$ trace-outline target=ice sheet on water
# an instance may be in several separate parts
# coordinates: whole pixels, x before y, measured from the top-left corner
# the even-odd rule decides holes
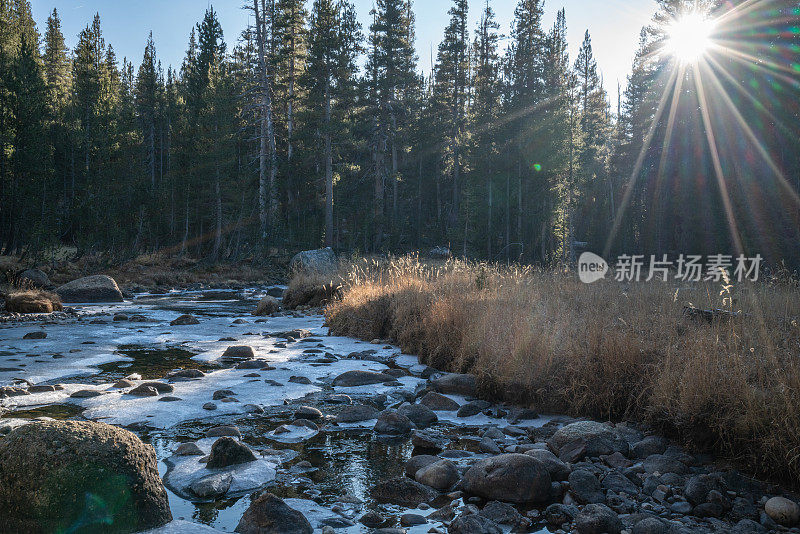
[[[302,513],[313,527],[315,533],[321,532],[323,527],[331,520],[349,519],[354,525],[347,527],[343,526],[335,529],[336,534],[360,534],[372,531],[358,522],[358,518],[365,512],[360,505],[346,504],[339,505],[340,514],[325,506],[308,499],[292,498],[287,498],[283,500],[289,507]],[[441,522],[431,521],[426,524],[403,528],[407,534],[427,534],[433,526],[442,526]],[[436,510],[435,508],[402,509],[402,513],[416,514],[426,517]]]
[[[265,437],[276,442],[290,444],[306,441],[318,435],[319,431],[303,425],[286,424],[279,427],[278,428],[267,433]]]
[[[170,467],[164,477],[164,483],[175,493],[185,498],[192,499],[190,487],[192,483],[213,474],[224,473],[232,475],[232,483],[226,495],[232,496],[255,490],[274,480],[277,466],[281,461],[281,457],[275,457],[271,456],[260,458],[255,461],[217,469],[207,469],[206,464],[199,461],[202,456],[178,456],[174,455],[164,461]],[[212,445],[218,438],[204,438],[197,441],[197,445],[206,455],[210,453]],[[258,451],[254,451],[258,458]]]

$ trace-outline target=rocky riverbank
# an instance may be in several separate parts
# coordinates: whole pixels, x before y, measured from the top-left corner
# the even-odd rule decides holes
[[[123,303],[77,305],[69,315],[39,316],[40,324],[13,321],[0,325],[0,435],[0,449],[28,425],[54,419],[104,422],[133,431],[154,453],[174,521],[152,532],[340,532],[483,533],[505,532],[654,533],[705,532],[799,532],[797,495],[753,479],[704,455],[692,453],[636,424],[580,421],[476,398],[474,376],[440,373],[379,339],[370,344],[329,334],[317,312],[277,311],[261,318],[251,315],[267,290],[240,291],[182,291],[165,295],[143,294]]]

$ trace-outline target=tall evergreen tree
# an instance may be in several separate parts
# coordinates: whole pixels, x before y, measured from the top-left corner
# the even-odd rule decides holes
[[[475,59],[474,76],[472,82],[474,92],[470,128],[473,133],[472,164],[473,187],[477,189],[475,198],[485,198],[486,257],[492,258],[494,250],[495,180],[497,160],[499,153],[497,137],[501,106],[500,66],[498,48],[500,37],[498,33],[499,25],[496,20],[494,11],[487,0],[477,29],[473,46]],[[475,224],[476,229],[482,226]]]
[[[343,141],[341,136],[346,130],[347,108],[353,101],[357,69],[356,60],[361,48],[360,26],[356,19],[354,7],[349,2],[342,0],[314,0],[310,21],[311,28],[305,85],[308,89],[308,103],[309,115],[306,119],[309,131],[320,138],[322,145],[322,160],[325,206],[324,242],[329,246],[334,245],[334,137],[340,145]]]
[[[596,61],[593,54],[590,34],[587,30],[575,64],[575,70],[579,103],[580,142],[577,156],[579,173],[577,186],[582,193],[580,213],[581,223],[579,231],[588,241],[595,243],[608,233],[608,220],[610,216],[610,192],[607,173],[607,148],[609,144],[610,129],[607,96],[598,72]]]
[[[545,156],[538,131],[544,88],[544,69],[546,36],[542,28],[543,0],[520,0],[516,8],[512,25],[511,43],[507,51],[507,96],[507,112],[511,118],[508,122],[508,148],[513,154],[507,174],[507,197],[511,196],[510,180],[516,181],[516,238],[520,253],[526,251],[526,242],[530,244],[533,239],[532,235],[549,216],[551,209],[547,198],[548,184],[537,170],[542,168],[542,161]],[[510,205],[507,211],[507,246],[510,254],[512,244],[510,233]],[[528,228],[523,228],[523,215],[526,210],[540,215],[537,217],[528,217]],[[526,205],[525,200],[529,197],[537,205]],[[527,252],[530,256],[532,247],[528,247]]]
[[[447,126],[447,138],[446,165],[452,177],[452,198],[448,219],[451,236],[457,235],[461,228],[459,224],[462,180],[462,173],[464,164],[463,153],[466,111],[468,102],[468,78],[469,74],[467,21],[468,5],[467,0],[453,0],[453,4],[449,12],[450,20],[438,49],[434,95],[436,102],[447,115],[443,121]]]
[[[417,94],[418,77],[416,72],[417,58],[414,43],[415,28],[411,0],[377,0],[373,20],[370,30],[370,53],[368,69],[375,74],[373,94],[376,99],[373,105],[378,112],[378,126],[381,130],[380,137],[385,138],[389,156],[389,168],[380,172],[389,177],[391,184],[391,217],[393,237],[395,237],[399,214],[400,156],[405,152],[408,123],[411,112],[413,96]],[[386,157],[380,159],[385,162]]]
[[[142,138],[144,139],[145,150],[144,159],[150,184],[151,191],[155,191],[157,162],[156,157],[156,124],[158,108],[158,77],[155,46],[151,31],[146,44],[142,61],[137,74],[135,92],[136,110],[140,125]]]

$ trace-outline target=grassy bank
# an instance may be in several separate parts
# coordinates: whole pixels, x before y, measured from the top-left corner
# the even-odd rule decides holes
[[[507,268],[454,262],[432,267],[407,258],[384,262],[361,261],[338,275],[343,285],[341,297],[328,305],[325,313],[333,333],[367,339],[390,338],[408,352],[419,354],[425,363],[441,369],[475,373],[485,396],[533,406],[537,409],[605,419],[633,419],[645,421],[700,448],[714,450],[761,474],[797,480],[800,470],[800,291],[793,280],[787,279],[724,287],[710,282],[677,286],[662,282],[622,284],[610,280],[584,286],[575,275],[517,267]],[[686,305],[743,312],[737,318],[708,321],[687,318],[683,312]]]

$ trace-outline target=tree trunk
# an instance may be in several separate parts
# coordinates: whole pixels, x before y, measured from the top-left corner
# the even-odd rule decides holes
[[[187,186],[185,197],[185,212],[184,233],[182,241],[180,254],[184,255],[187,251],[189,235],[189,191]]]
[[[220,187],[220,183],[219,168],[216,169],[215,188],[215,204],[216,208],[215,213],[216,224],[215,231],[214,247],[212,255],[214,256],[215,260],[218,259],[222,236],[222,205]]]
[[[292,168],[294,149],[293,141],[294,127],[294,108],[295,72],[296,38],[295,29],[293,26],[290,41],[289,76],[287,103],[287,187],[287,227],[289,231],[289,236],[291,239],[291,224],[292,214],[297,210],[293,192],[293,168]],[[294,20],[295,13],[291,13],[292,20]]]
[[[385,141],[382,140],[382,135],[378,127],[378,120],[375,118],[374,126],[375,136],[373,143],[373,158],[375,178],[374,191],[374,218],[375,232],[373,244],[374,251],[378,251],[382,245],[384,229],[384,205],[385,195],[383,170],[384,166]]]
[[[487,227],[487,259],[491,261],[492,257],[492,240],[493,230],[492,226],[493,206],[493,192],[491,176],[487,181],[488,196],[487,194],[488,202]]]
[[[419,157],[417,197],[416,202],[417,208],[416,219],[417,223],[416,234],[417,249],[421,248],[422,220],[422,190],[423,160],[421,152]]]
[[[505,214],[506,216],[505,221],[506,225],[505,232],[506,258],[508,262],[510,259],[510,248],[511,244],[510,239],[510,189],[511,191],[510,182],[510,168],[506,173],[506,191]]]
[[[333,188],[332,165],[331,133],[330,129],[331,123],[331,108],[330,79],[326,80],[325,99],[325,124],[324,139],[325,161],[325,186],[326,190],[325,213],[325,244],[329,247],[333,247]]]
[[[391,141],[392,147],[391,151],[392,165],[392,239],[397,239],[398,227],[398,185],[399,181],[398,164],[397,137],[397,126],[393,104],[390,110],[390,117],[392,130],[391,135]],[[391,92],[394,94],[394,87]]]
[[[149,130],[149,148],[148,146],[149,153],[149,158],[151,181],[151,191],[155,191],[155,127],[153,122],[151,120]]]
[[[524,243],[522,226],[523,210],[523,202],[522,179],[522,167],[521,162],[518,161],[518,200],[517,223],[517,234],[519,243],[522,244]]]
[[[270,83],[266,60],[266,25],[264,17],[266,16],[259,7],[258,0],[253,0],[253,4],[256,21],[256,35],[258,50],[258,66],[260,78],[260,115],[259,182],[259,212],[261,239],[266,242],[269,229],[274,223],[277,212],[276,169],[276,153],[274,127],[272,113],[272,99]],[[270,167],[268,174],[267,165],[268,152],[270,159]]]

